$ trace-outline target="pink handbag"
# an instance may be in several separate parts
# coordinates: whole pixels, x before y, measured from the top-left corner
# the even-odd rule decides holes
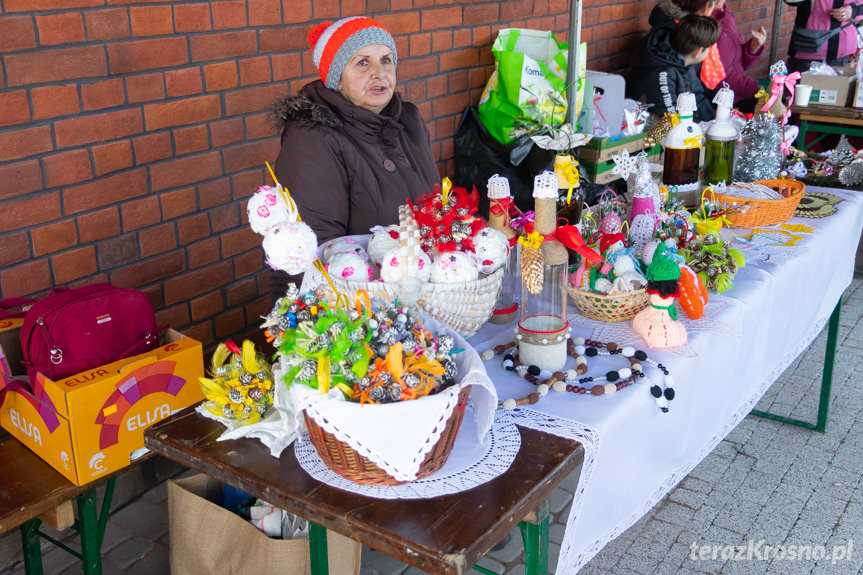
[[[120,288],[104,283],[85,286],[77,289],[57,288],[47,297],[34,303],[26,312],[21,330],[22,362],[25,366],[32,386],[38,371],[55,381],[124,358],[144,353],[157,347],[159,330],[156,325],[153,309],[147,297],[141,291]]]

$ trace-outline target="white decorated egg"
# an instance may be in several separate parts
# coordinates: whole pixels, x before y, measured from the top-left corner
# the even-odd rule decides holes
[[[477,279],[479,274],[478,268],[473,259],[464,253],[460,252],[448,252],[439,255],[432,264],[431,273],[431,281],[434,283],[454,283],[472,281]]]
[[[247,208],[249,223],[254,232],[264,235],[271,229],[284,222],[296,220],[280,195],[278,188],[267,186],[261,186],[258,190],[248,201]]]
[[[311,266],[316,257],[317,245],[317,239],[313,230],[305,222],[282,222],[267,232],[262,243],[267,259],[267,263],[275,269],[281,270],[293,275],[301,273]]]
[[[363,255],[353,252],[341,252],[332,256],[327,265],[328,272],[330,276],[351,281],[359,281],[363,282],[370,281],[374,278],[374,272]]]
[[[509,241],[503,233],[493,228],[486,227],[481,230],[472,238],[481,273],[490,274],[505,264],[510,248]]]

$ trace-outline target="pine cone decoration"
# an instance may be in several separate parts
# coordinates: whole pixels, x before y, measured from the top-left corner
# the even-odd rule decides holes
[[[521,266],[521,275],[523,283],[531,294],[536,295],[542,292],[543,286],[543,258],[541,250],[527,245],[523,245],[520,256]]]
[[[648,133],[644,136],[643,140],[646,150],[654,147],[663,140],[673,127],[671,115],[666,115],[658,120],[651,128]]]

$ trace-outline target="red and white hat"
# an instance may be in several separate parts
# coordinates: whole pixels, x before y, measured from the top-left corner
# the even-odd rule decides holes
[[[392,50],[394,63],[397,61],[396,47],[392,36],[381,24],[370,18],[362,16],[339,19],[334,23],[326,21],[315,26],[310,32],[308,38],[312,50],[314,63],[324,84],[330,89],[337,90],[340,82],[342,72],[353,54],[363,47],[374,44],[386,45]]]

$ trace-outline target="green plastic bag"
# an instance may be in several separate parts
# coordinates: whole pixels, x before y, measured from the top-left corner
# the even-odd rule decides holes
[[[552,32],[524,29],[503,29],[491,48],[496,60],[496,67],[485,88],[478,107],[480,119],[491,134],[503,144],[509,144],[520,137],[545,125],[559,126],[565,122],[567,106],[566,98],[567,46],[557,42]]]

